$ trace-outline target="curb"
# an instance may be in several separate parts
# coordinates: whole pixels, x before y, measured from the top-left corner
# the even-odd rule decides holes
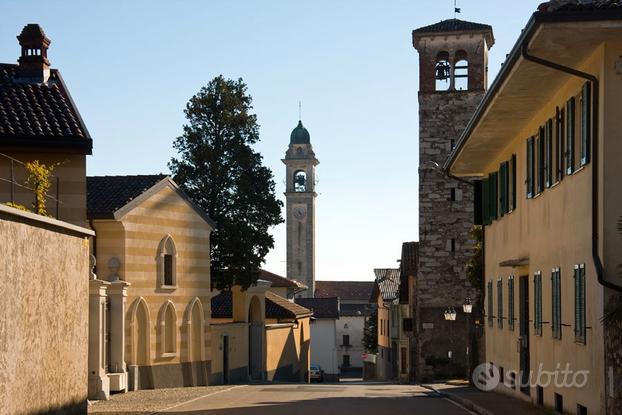
[[[480,415],[494,415],[493,413],[482,407],[476,404],[472,401],[448,392],[440,390],[429,385],[421,384],[420,386],[427,389],[432,391],[441,396],[459,404],[472,411]]]

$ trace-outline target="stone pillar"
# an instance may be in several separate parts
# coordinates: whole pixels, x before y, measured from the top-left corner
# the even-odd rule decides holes
[[[109,380],[105,368],[105,340],[106,324],[105,320],[107,289],[110,283],[96,279],[89,280],[89,336],[88,359],[88,399],[99,400],[108,400],[110,391],[109,384]]]
[[[110,390],[116,392],[121,391],[126,393],[128,388],[127,373],[125,359],[125,320],[127,293],[127,287],[131,284],[117,278],[109,284],[108,291],[108,295],[110,302],[110,366],[110,372],[108,375],[110,382]]]

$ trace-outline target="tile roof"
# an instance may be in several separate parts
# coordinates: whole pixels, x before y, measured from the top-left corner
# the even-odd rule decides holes
[[[579,0],[553,0],[540,4],[538,7],[538,11],[545,12],[572,11],[606,10],[607,9],[618,9],[622,8],[622,2],[618,0],[595,0],[591,1]]]
[[[280,288],[280,287],[291,288],[306,288],[308,287],[304,284],[295,280],[291,280],[287,278],[278,275],[262,269],[259,269],[259,279],[268,281],[272,283],[271,287]]]
[[[389,302],[394,300],[398,298],[399,289],[400,283],[400,269],[373,269],[376,276],[376,283],[380,291],[383,300]]]
[[[374,285],[374,281],[315,281],[315,298],[325,298],[338,297],[342,302],[350,300],[355,301],[368,301],[371,295]]]
[[[489,48],[493,46],[495,40],[493,35],[492,26],[484,24],[456,19],[447,19],[436,23],[413,30],[413,36],[421,35],[460,32],[489,32],[487,38],[488,46]]]
[[[34,83],[20,82],[18,76],[18,64],[0,64],[0,146],[20,147],[37,145],[37,148],[46,147],[60,147],[70,149],[86,154],[92,154],[92,140],[68,91],[63,82],[58,70],[52,69],[47,83]]]
[[[374,304],[345,304],[341,303],[340,306],[340,316],[347,316],[351,317],[362,316],[366,317],[372,315],[374,308]]]
[[[95,176],[87,177],[87,215],[89,219],[97,219],[112,218],[115,212],[152,187],[159,182],[168,176],[159,173],[158,175],[111,176]]]
[[[408,282],[409,276],[417,276],[418,258],[418,242],[406,242],[402,244],[402,250],[400,266],[400,278],[399,299],[401,304],[408,304],[409,300],[409,286]]]
[[[311,310],[305,308],[271,292],[266,291],[266,302],[265,306],[266,318],[289,319],[293,319],[311,316],[312,314]],[[211,309],[212,318],[232,318],[233,312],[232,294],[231,291],[223,291],[211,299]]]
[[[334,319],[338,319],[340,315],[340,307],[339,300],[336,296],[332,298],[296,298],[294,302],[312,311],[315,318]]]

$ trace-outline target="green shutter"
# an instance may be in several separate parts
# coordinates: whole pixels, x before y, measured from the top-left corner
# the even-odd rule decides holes
[[[559,339],[561,338],[561,280],[560,273],[559,269],[554,269],[552,273],[551,279],[552,283],[552,333],[554,338]]]
[[[556,110],[556,128],[555,137],[556,143],[555,160],[556,164],[555,169],[555,180],[560,182],[563,178],[564,172],[564,162],[565,158],[564,149],[564,121],[564,109],[557,107]]]
[[[493,286],[492,281],[488,281],[487,285],[488,297],[487,301],[488,309],[488,324],[491,328],[493,324],[493,297],[492,299],[493,291]]]
[[[489,175],[489,206],[490,222],[498,218],[498,173],[494,172]]]
[[[526,151],[526,178],[525,182],[526,184],[526,188],[527,198],[531,198],[535,196],[534,169],[534,146],[535,138],[531,137],[527,140]]]
[[[497,282],[497,316],[498,328],[503,328],[503,298],[502,285],[502,281],[500,278]]]
[[[489,210],[490,208],[489,204],[490,190],[490,184],[488,179],[483,179],[482,182],[482,222],[485,226],[490,224],[490,214]]]
[[[512,275],[508,280],[508,328],[513,331],[514,329],[514,278]]]
[[[544,154],[545,158],[544,163],[545,185],[548,189],[552,185],[553,181],[553,162],[552,164],[553,156],[553,123],[552,119],[549,119],[546,124],[545,131],[545,145]]]
[[[566,110],[566,167],[567,167],[566,171],[569,176],[574,172],[574,163],[575,155],[574,157],[575,147],[574,143],[575,137],[575,99],[574,97],[567,101]]]
[[[575,268],[575,339],[577,342],[584,343],[586,342],[586,314],[585,303],[586,299],[585,292],[585,265],[576,265]]]
[[[507,212],[507,169],[507,163],[501,163],[499,170],[499,197],[500,215],[498,216],[504,216]]]
[[[517,206],[517,197],[516,199],[517,193],[517,161],[516,154],[513,154],[511,160],[511,177],[510,181],[511,189],[511,210],[515,210]]]
[[[539,130],[538,137],[536,141],[537,153],[536,159],[537,173],[537,193],[543,192],[544,188],[544,182],[545,174],[544,170],[545,162],[545,138],[544,127],[540,127]]]
[[[591,82],[586,82],[583,87],[582,94],[581,128],[581,166],[585,165],[589,163],[590,159],[591,131],[592,120],[591,107],[592,102],[591,91]]]
[[[539,272],[534,275],[534,327],[536,335],[542,335],[542,284],[541,275]]]

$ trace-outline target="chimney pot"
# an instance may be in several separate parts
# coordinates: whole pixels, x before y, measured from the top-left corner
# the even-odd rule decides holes
[[[46,36],[42,28],[37,24],[27,24],[17,38],[21,47],[21,55],[18,60],[19,66],[19,77],[23,82],[40,83],[46,83],[50,75],[50,63],[47,57],[47,51],[51,42]]]

